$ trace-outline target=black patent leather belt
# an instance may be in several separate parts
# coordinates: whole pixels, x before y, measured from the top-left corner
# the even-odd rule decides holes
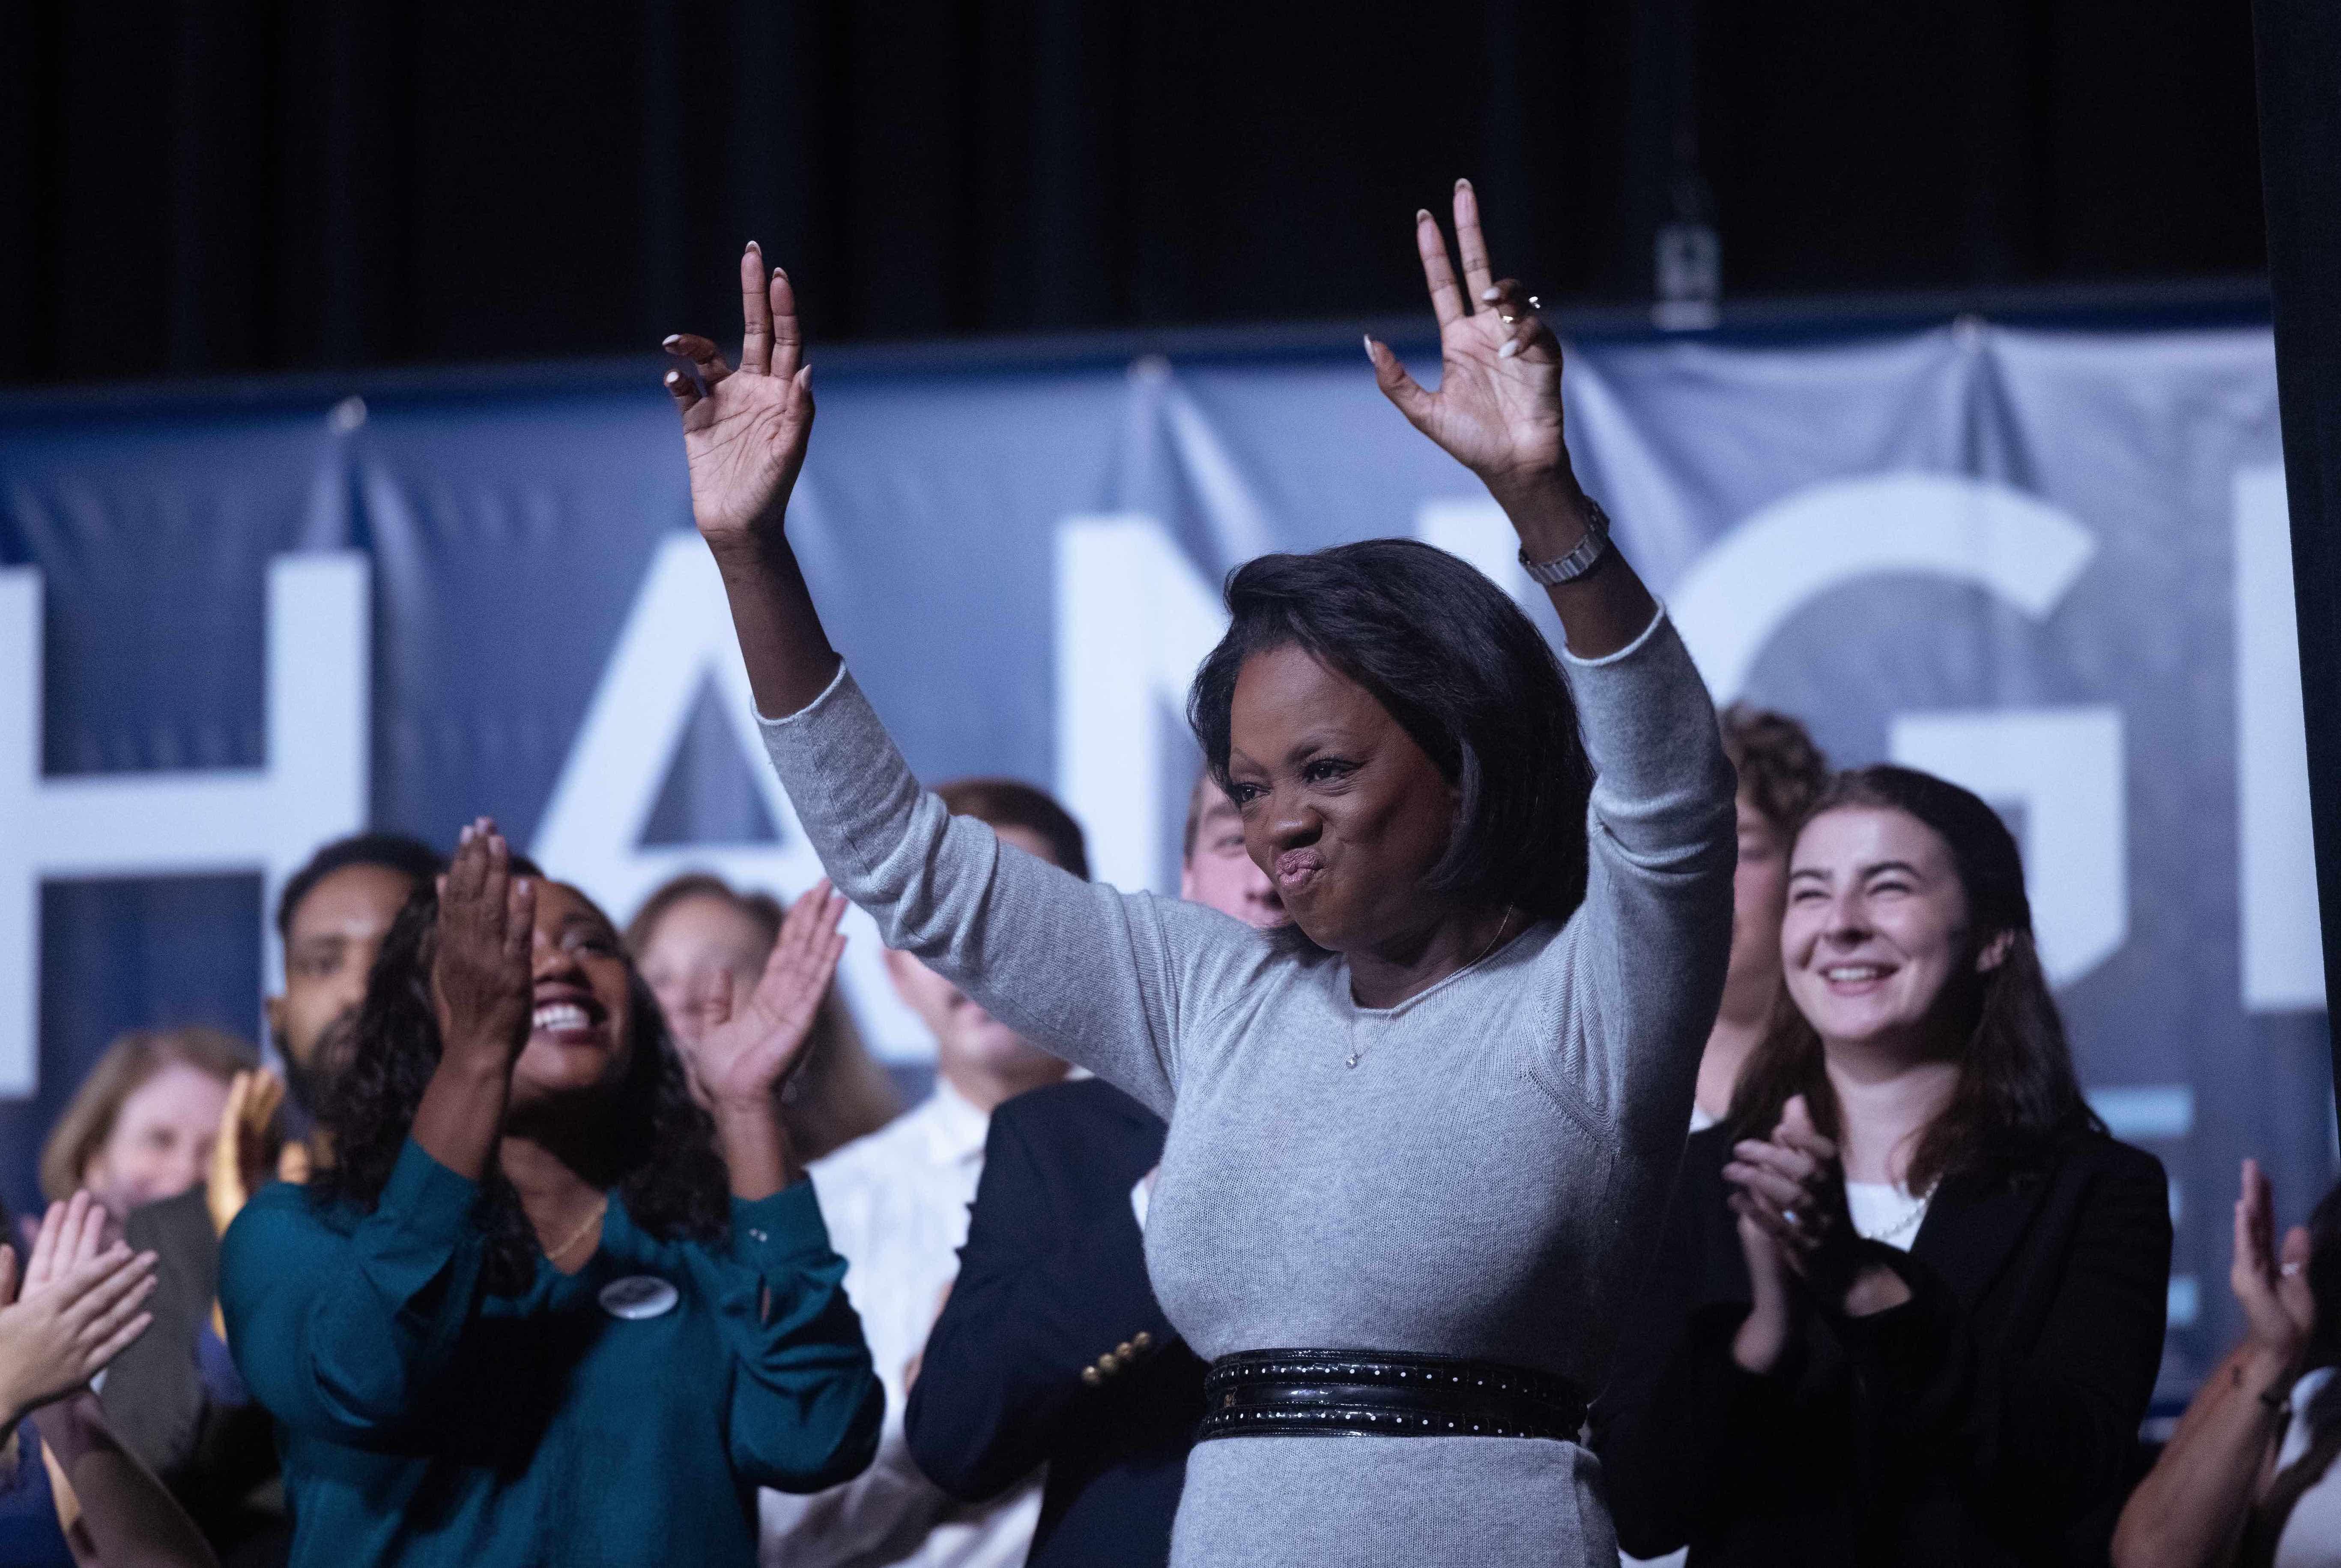
[[[1283,1350],[1240,1353],[1211,1363],[1205,1379],[1206,1410],[1197,1440],[1276,1435],[1502,1436],[1578,1441],[1586,1415],[1586,1402],[1573,1382],[1559,1375],[1499,1363],[1452,1357],[1380,1352]]]

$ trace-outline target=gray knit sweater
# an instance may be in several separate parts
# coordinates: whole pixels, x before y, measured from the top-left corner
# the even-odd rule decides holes
[[[1634,644],[1600,661],[1564,660],[1594,766],[1588,896],[1565,924],[1546,923],[1394,1009],[1357,1005],[1342,959],[1285,956],[1236,921],[1190,903],[1085,883],[1011,848],[921,790],[849,674],[799,713],[762,725],[771,757],[839,890],[874,915],[889,944],[918,954],[1011,1025],[1127,1091],[1170,1121],[1146,1237],[1150,1271],[1166,1314],[1203,1358],[1258,1348],[1333,1347],[1460,1354],[1547,1369],[1598,1390],[1620,1316],[1656,1241],[1728,955],[1735,844],[1732,780],[1705,687],[1663,614]],[[1191,1460],[1173,1551],[1181,1568],[1326,1563],[1615,1564],[1594,1459],[1575,1444],[1530,1439],[1341,1437],[1239,1438],[1200,1444]]]

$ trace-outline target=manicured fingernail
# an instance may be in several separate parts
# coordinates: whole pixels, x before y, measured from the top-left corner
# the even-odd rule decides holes
[[[1499,358],[1508,358],[1515,356],[1519,353],[1520,346],[1519,340],[1507,340],[1499,352]]]
[[[1493,285],[1484,290],[1480,297],[1483,301],[1489,302],[1497,301],[1500,296],[1500,290]]]
[[[787,275],[783,267],[774,266],[772,275],[774,279],[785,281]]]
[[[746,249],[761,255],[761,246],[757,241],[751,239],[746,244]]]
[[[1420,223],[1431,221],[1431,215],[1428,209],[1418,209],[1417,221]]]
[[[525,894],[529,888],[529,880],[525,877],[516,878],[513,885],[516,893]]]
[[[1363,337],[1364,349],[1370,360],[1375,359],[1374,347],[1374,342],[1369,334]]]
[[[1460,190],[1470,190],[1472,187],[1468,178],[1459,178],[1456,183],[1456,189]]]
[[[666,385],[672,387],[679,385],[682,380],[681,372],[674,370],[670,370],[665,375],[663,379]]]
[[[682,335],[670,335],[662,340],[662,346],[672,347],[680,342]]]

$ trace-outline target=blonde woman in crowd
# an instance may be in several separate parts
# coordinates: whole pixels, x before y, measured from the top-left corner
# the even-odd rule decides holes
[[[248,1044],[217,1028],[190,1026],[133,1031],[116,1039],[99,1058],[60,1117],[43,1149],[39,1170],[44,1196],[55,1203],[86,1188],[118,1223],[139,1205],[181,1195],[204,1179],[234,1078],[257,1066],[257,1054]]]

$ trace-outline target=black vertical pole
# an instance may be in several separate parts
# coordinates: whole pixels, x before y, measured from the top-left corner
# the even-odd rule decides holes
[[[2288,493],[2310,786],[2328,1003],[2341,993],[2341,6],[2329,0],[2254,0],[2263,177],[2285,464]],[[2341,1095],[2341,1048],[2336,1048],[2335,1082]]]

